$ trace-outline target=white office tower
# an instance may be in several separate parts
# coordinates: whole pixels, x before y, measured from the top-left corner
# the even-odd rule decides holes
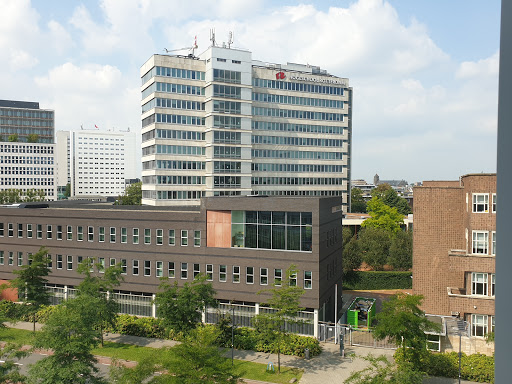
[[[224,47],[212,46],[198,57],[192,56],[153,55],[141,68],[142,88],[142,156],[143,204],[156,205],[197,205],[201,196],[250,195],[340,196],[340,204],[347,212],[350,174],[351,112],[352,90],[348,85],[348,79],[333,76],[315,66],[295,64],[279,65],[252,60],[252,52]]]
[[[124,131],[115,132],[111,131],[104,132],[97,130],[81,130],[79,131],[56,131],[57,141],[58,184],[60,189],[69,182],[71,186],[71,196],[77,198],[91,196],[118,196],[125,193],[125,179],[136,179],[136,144],[134,132]]]

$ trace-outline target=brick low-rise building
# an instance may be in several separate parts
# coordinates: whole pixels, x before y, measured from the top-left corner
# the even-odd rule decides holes
[[[413,292],[424,296],[422,309],[428,314],[439,316],[444,326],[447,319],[454,317],[463,319],[468,323],[470,338],[463,338],[463,348],[466,353],[492,353],[494,345],[485,341],[485,335],[494,330],[495,300],[496,214],[496,174],[482,174],[466,174],[457,181],[425,181],[422,186],[414,188],[414,211]],[[458,350],[458,337],[448,335],[439,339],[441,350]],[[445,325],[441,336],[445,335]]]

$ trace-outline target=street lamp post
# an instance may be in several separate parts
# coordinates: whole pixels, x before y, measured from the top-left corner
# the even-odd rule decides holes
[[[234,364],[234,307],[233,303],[231,303],[232,309],[232,316],[231,320],[232,324],[232,367]]]

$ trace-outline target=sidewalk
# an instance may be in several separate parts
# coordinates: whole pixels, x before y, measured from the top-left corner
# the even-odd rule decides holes
[[[346,347],[344,359],[340,355],[338,345],[327,343],[321,343],[323,351],[320,355],[309,360],[295,356],[281,355],[281,365],[305,370],[299,384],[319,384],[342,383],[349,377],[352,372],[364,369],[368,364],[362,357],[371,354],[375,356],[384,355],[391,359],[395,350],[378,349],[363,347]],[[156,348],[171,347],[179,343],[174,341],[108,333],[104,335],[104,339],[113,342]],[[246,350],[234,350],[234,359],[266,364],[272,362],[277,369],[278,355]],[[436,378],[425,379],[424,384],[453,384],[458,383],[458,379]],[[34,324],[27,322],[19,322],[15,324],[5,322],[6,326],[19,329],[32,330]],[[111,359],[100,357],[100,363],[109,365]],[[256,384],[261,382],[246,380],[244,381],[249,384]],[[231,357],[231,351],[229,348],[226,352],[226,357]],[[40,329],[41,325],[36,323],[36,330]],[[468,381],[460,381],[465,384],[473,384]]]

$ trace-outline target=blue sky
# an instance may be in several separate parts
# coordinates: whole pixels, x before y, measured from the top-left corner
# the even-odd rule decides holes
[[[353,178],[364,178],[370,181],[376,172],[384,179],[405,179],[410,182],[434,179],[455,179],[466,172],[495,172],[500,1],[452,0],[448,1],[384,0],[335,1],[199,0],[192,2],[165,0],[104,0],[100,1],[2,0],[0,19],[0,51],[5,55],[0,62],[0,98],[39,101],[42,108],[55,109],[57,130],[71,130],[98,125],[102,129],[140,129],[140,66],[154,53],[191,45],[197,34],[200,52],[209,46],[209,28],[216,28],[217,41],[227,40],[228,31],[234,31],[234,46],[251,50],[255,59],[276,63],[295,62],[318,65],[332,74],[348,78],[354,90],[353,125]]]

